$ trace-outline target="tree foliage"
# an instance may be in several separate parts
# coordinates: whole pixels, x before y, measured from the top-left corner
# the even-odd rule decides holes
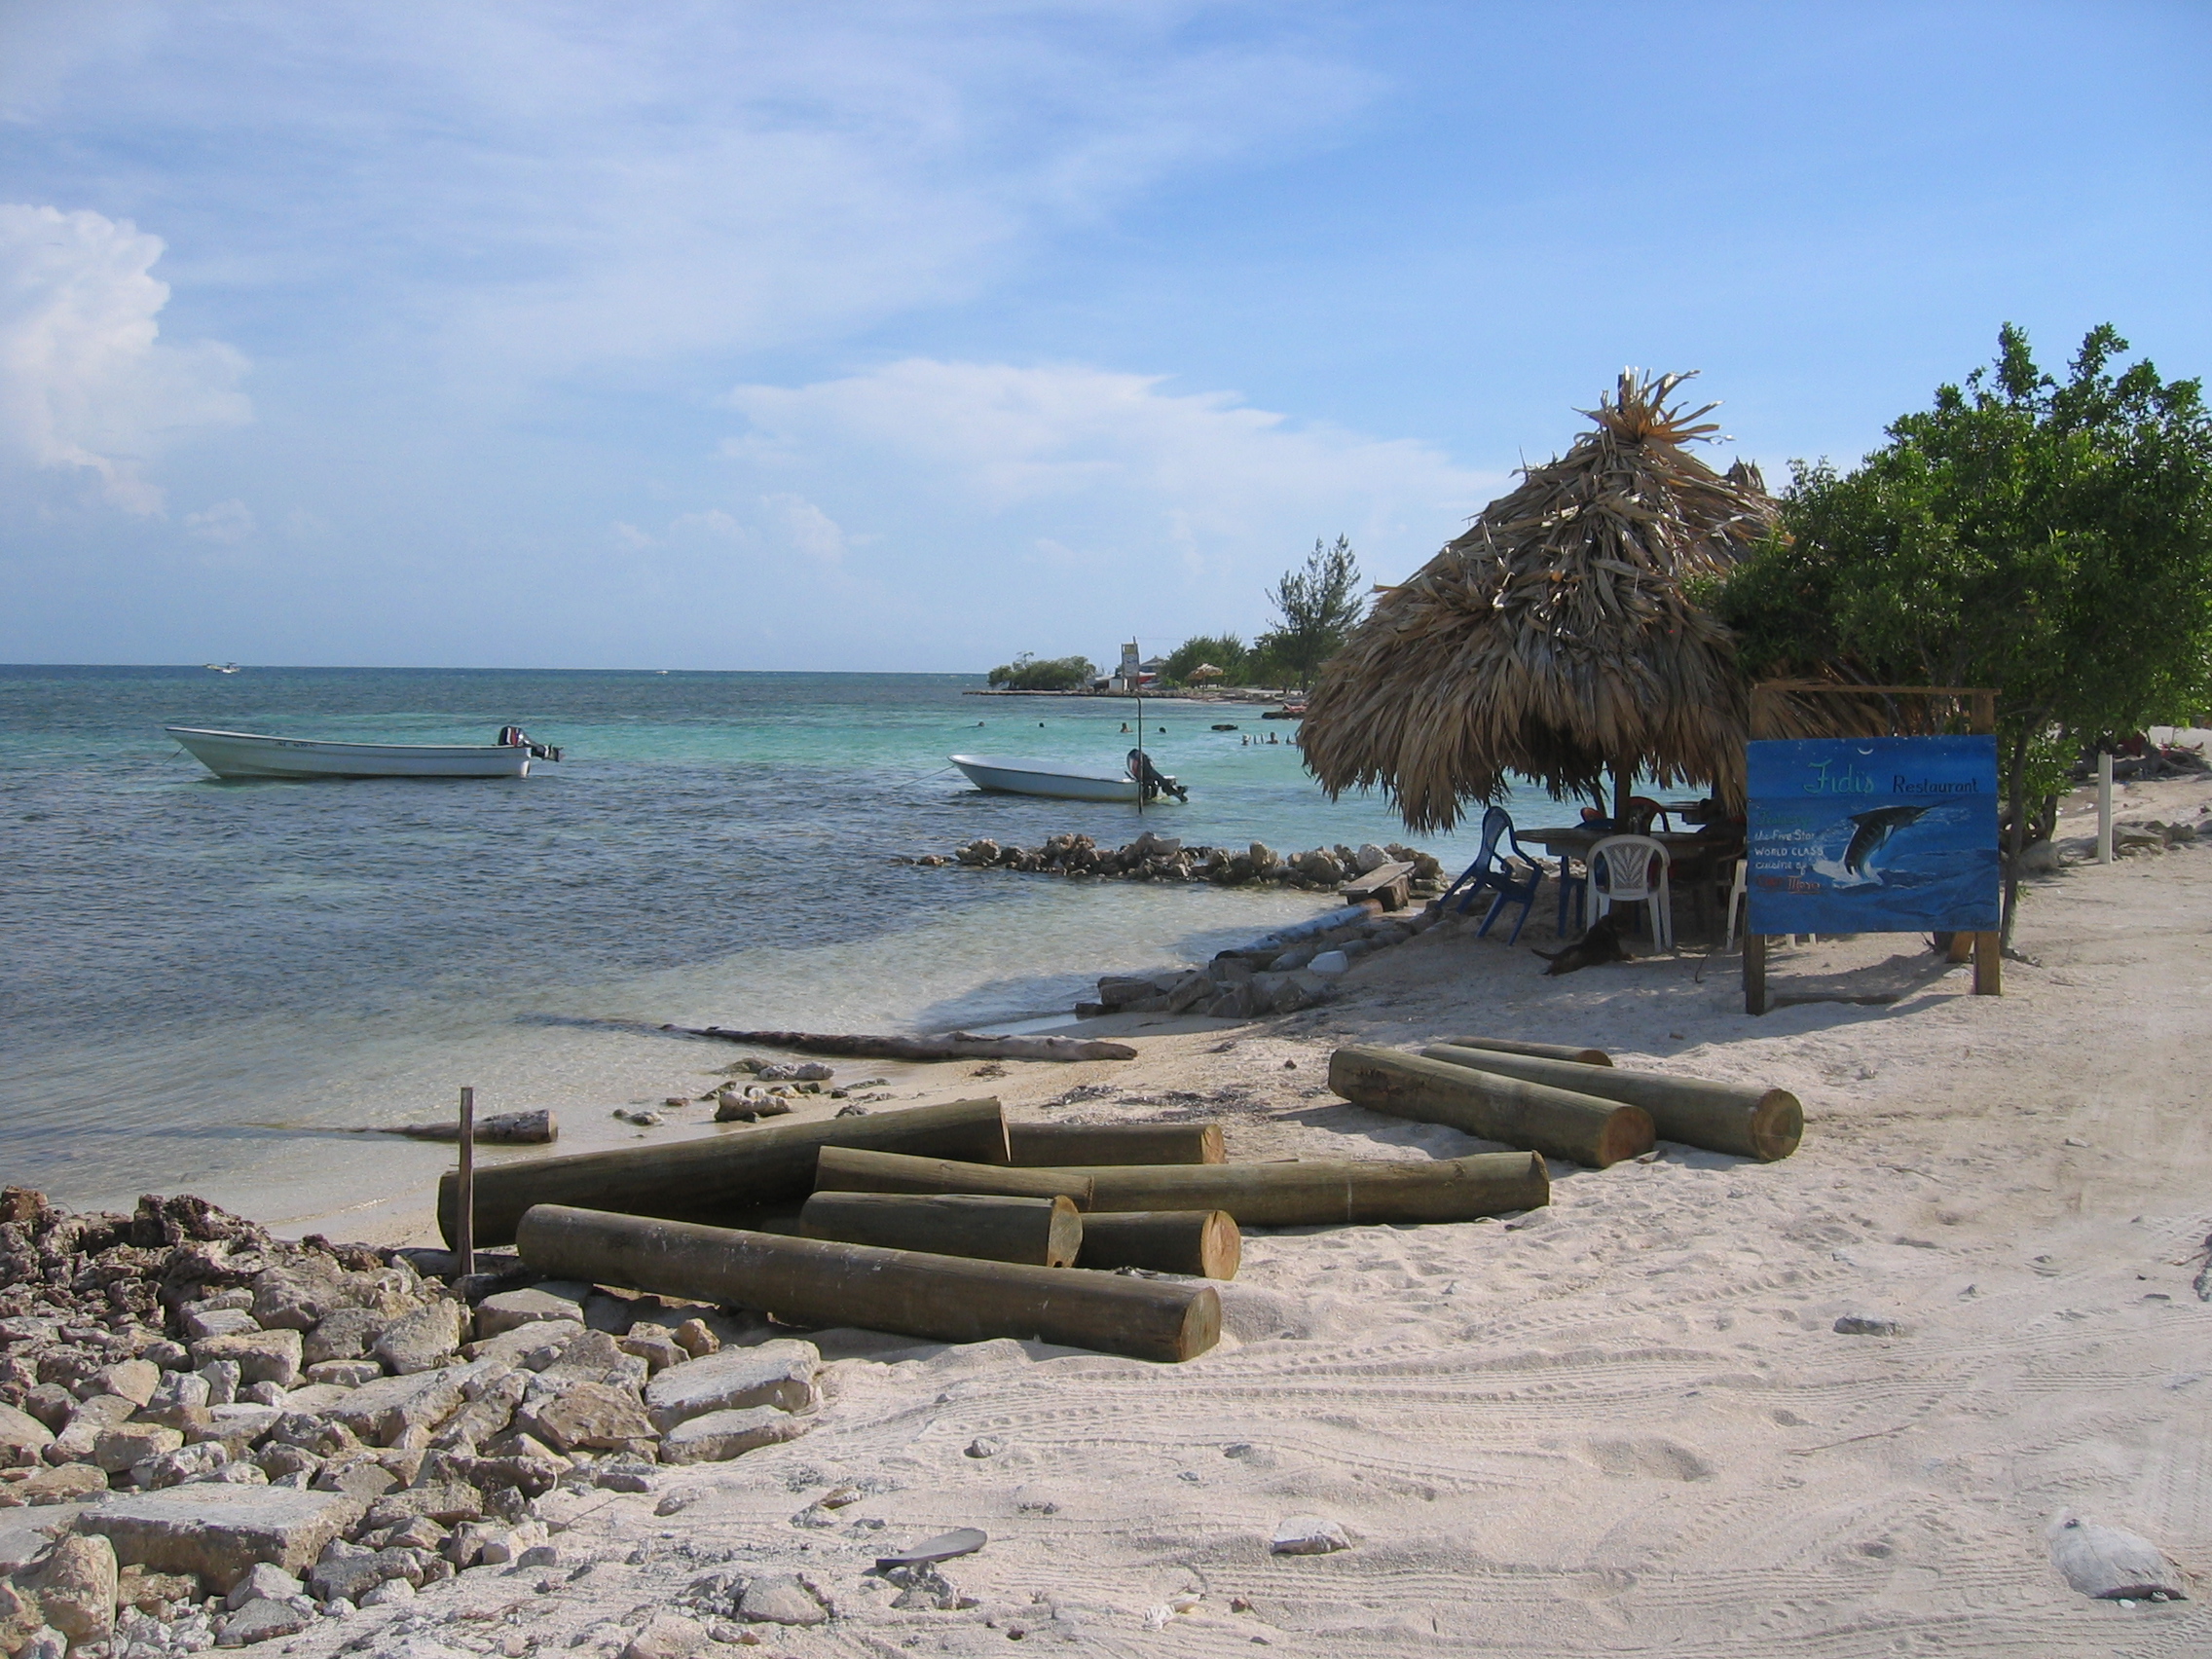
[[[2007,324],[1996,360],[1888,427],[1889,442],[1849,472],[1798,462],[1784,500],[1783,532],[1739,566],[1714,595],[1715,608],[1737,633],[1746,667],[1761,678],[1838,664],[1870,682],[1994,686],[1998,690],[2000,754],[2007,809],[2007,933],[2016,900],[2018,856],[2031,828],[2047,834],[2068,765],[2084,743],[2190,717],[2212,691],[2212,430],[2197,380],[2163,382],[2147,360],[2115,371],[2129,347],[2109,324],[2089,331],[2063,383],[2038,368],[2023,331]]]
[[[1087,685],[1098,675],[1095,666],[1086,657],[1078,655],[1054,659],[1038,659],[1024,651],[1012,664],[1002,665],[992,670],[988,678],[991,686],[1029,691],[1069,690]]]
[[[1248,651],[1242,641],[1234,634],[1215,636],[1193,636],[1182,643],[1165,659],[1163,678],[1176,684],[1190,684],[1192,673],[1201,665],[1209,664],[1223,671],[1221,683],[1242,684]]]
[[[1363,601],[1357,590],[1362,575],[1347,537],[1340,535],[1332,546],[1317,539],[1302,570],[1288,571],[1266,595],[1277,613],[1277,624],[1260,637],[1255,650],[1261,665],[1285,679],[1295,677],[1304,688],[1320,665],[1338,652],[1362,614]]]

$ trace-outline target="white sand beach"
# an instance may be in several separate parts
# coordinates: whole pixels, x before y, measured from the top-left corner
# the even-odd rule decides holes
[[[1807,1107],[1803,1149],[1768,1166],[1663,1144],[1652,1161],[1557,1174],[1552,1207],[1500,1223],[1250,1233],[1218,1349],[1176,1368],[1008,1341],[957,1346],[825,1332],[825,1401],[807,1437],[723,1464],[665,1470],[652,1493],[555,1496],[557,1567],[475,1569],[411,1604],[323,1625],[295,1645],[618,1650],[707,1571],[800,1574],[836,1615],[817,1628],[744,1627],[770,1650],[804,1655],[994,1651],[1014,1638],[1096,1652],[1511,1653],[2190,1654],[2212,1648],[2206,1604],[2089,1601],[2052,1568],[2043,1531],[2056,1510],[2146,1534],[2194,1574],[2212,1568],[2212,1309],[2194,1290],[2212,1227],[2212,1151],[2189,1058],[2212,1039],[2212,854],[2186,849],[2070,868],[2032,887],[2001,1000],[1967,996],[1970,970],[1941,968],[1903,937],[1778,951],[1772,971],[1779,995],[1849,975],[1908,987],[1893,1005],[1812,1002],[1745,1016],[1734,958],[1679,957],[1545,979],[1534,958],[1454,922],[1354,970],[1343,1000],[1279,1026],[1151,1036],[1133,1064],[1016,1065],[991,1083],[908,1072],[902,1098],[996,1089],[1020,1118],[1219,1117],[1234,1158],[1456,1155],[1484,1143],[1350,1108],[1323,1087],[1328,1051],[1342,1041],[1413,1043],[1469,1031],[1604,1046],[1619,1062],[1788,1087]],[[942,1568],[967,1606],[899,1610],[874,1556],[963,1525],[987,1530],[988,1546]],[[2190,782],[2123,791],[2122,817],[2194,822],[2212,809],[2212,788]],[[1350,1547],[1321,1556],[1271,1555],[1276,1524],[1300,1514],[1339,1523]],[[1839,1334],[1842,1316],[1895,1322],[1897,1335]],[[844,1485],[859,1501],[794,1519]]]

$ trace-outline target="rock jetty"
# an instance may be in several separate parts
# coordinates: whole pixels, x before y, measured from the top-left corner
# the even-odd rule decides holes
[[[1121,848],[1100,848],[1090,836],[1075,833],[1054,834],[1038,847],[1024,848],[982,838],[961,845],[949,855],[934,854],[904,862],[931,867],[949,866],[1058,874],[1074,879],[1113,879],[1190,882],[1226,886],[1264,884],[1325,892],[1396,861],[1413,865],[1412,891],[1416,898],[1433,898],[1442,891],[1442,867],[1433,856],[1398,844],[1320,847],[1285,856],[1258,841],[1242,849],[1194,845],[1148,830]]]
[[[479,1253],[477,1274],[462,1279],[450,1253],[283,1241],[198,1198],[142,1198],[134,1214],[70,1214],[28,1188],[0,1191],[0,1508],[24,1511],[21,1524],[0,1523],[0,1652],[54,1659],[77,1649],[136,1659],[299,1636],[321,1620],[416,1597],[471,1568],[560,1565],[559,1531],[592,1491],[649,1492],[661,1464],[725,1460],[806,1432],[821,1357],[810,1343],[775,1339],[756,1316],[535,1278],[512,1254]]]
[[[1385,916],[1363,904],[1329,913],[1248,945],[1219,953],[1204,967],[1170,968],[1147,974],[1111,976],[1099,979],[1097,999],[1077,1004],[1078,1017],[1096,1017],[1111,1014],[1197,1014],[1219,1018],[1245,1018],[1292,1013],[1328,999],[1340,975],[1357,958],[1407,940],[1433,926],[1437,918],[1431,907]]]

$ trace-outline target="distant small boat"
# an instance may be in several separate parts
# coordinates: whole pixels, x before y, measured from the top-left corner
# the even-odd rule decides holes
[[[284,738],[265,735],[171,726],[163,729],[220,778],[461,778],[528,777],[532,759],[560,760],[560,749],[533,742],[519,727],[504,728],[498,743],[487,745],[383,745]]]
[[[240,666],[235,662],[221,664],[210,662],[203,665],[207,670],[227,675],[233,675],[240,672]]]
[[[979,790],[1051,798],[1130,802],[1153,798],[1164,792],[1186,800],[1187,794],[1172,778],[1163,777],[1146,761],[1142,762],[1150,777],[1150,791],[1141,788],[1135,767],[1141,752],[1131,751],[1131,764],[1119,773],[1083,769],[1049,761],[989,759],[956,755],[948,757]]]

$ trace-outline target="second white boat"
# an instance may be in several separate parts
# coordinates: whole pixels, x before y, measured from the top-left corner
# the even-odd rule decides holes
[[[1135,770],[1140,753],[1132,750],[1130,765],[1118,773],[1073,767],[1060,762],[987,758],[956,755],[948,757],[977,788],[989,792],[1055,798],[1134,803],[1166,793],[1187,800],[1187,795],[1173,778],[1163,777],[1146,761],[1142,762],[1153,786],[1148,793],[1141,785]]]

